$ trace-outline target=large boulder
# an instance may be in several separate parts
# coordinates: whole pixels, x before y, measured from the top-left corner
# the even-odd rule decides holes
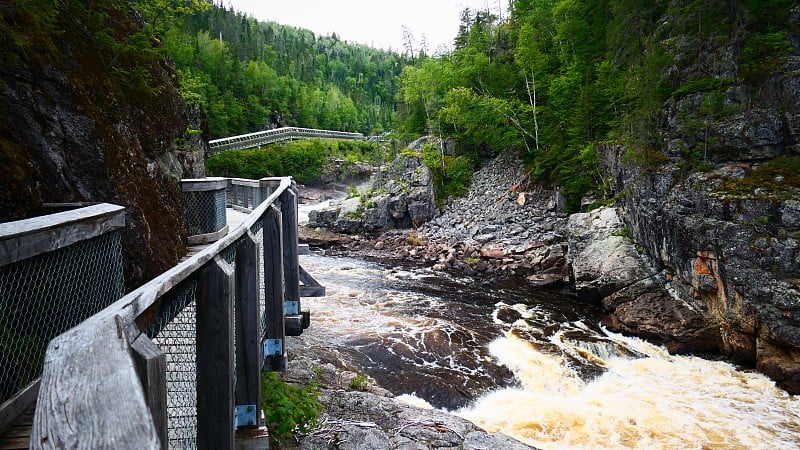
[[[569,243],[568,260],[576,291],[588,298],[600,299],[606,313],[603,322],[610,329],[640,336],[664,345],[672,352],[713,352],[719,349],[719,330],[709,323],[707,315],[691,306],[672,293],[674,289],[669,282],[669,274],[657,272],[633,242],[631,233],[621,220],[618,209],[603,207],[587,213],[572,214],[567,223]]]
[[[571,266],[576,290],[580,293],[593,298],[605,297],[638,281],[653,275],[654,271],[638,252],[627,229],[621,220],[616,209],[604,207],[587,213],[572,214],[569,218],[567,224],[569,243],[568,261]]]
[[[309,212],[309,225],[319,227],[323,227],[346,233],[365,232],[376,232],[394,229],[417,227],[435,217],[438,213],[430,169],[422,163],[421,157],[412,153],[403,153],[373,177],[372,187],[359,196],[332,203],[329,208]]]

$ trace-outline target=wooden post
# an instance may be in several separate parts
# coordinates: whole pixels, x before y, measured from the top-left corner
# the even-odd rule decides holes
[[[253,405],[259,411],[261,358],[260,343],[259,273],[261,256],[259,252],[259,245],[250,231],[244,237],[237,251],[236,260],[236,304],[235,308],[236,322],[236,405]],[[256,411],[254,417],[258,418],[260,414]],[[258,427],[257,421],[251,426]]]
[[[46,355],[29,447],[36,449],[160,449],[161,444],[144,397],[144,393],[133,362],[122,321],[119,316],[99,318],[92,318],[50,341]]]
[[[283,255],[282,220],[280,211],[272,205],[263,217],[264,274],[265,284],[265,332],[263,342],[264,347],[270,349],[270,353],[264,355],[263,371],[286,371],[286,363],[284,317],[284,280],[282,256]]]
[[[233,368],[233,306],[234,284],[233,270],[219,255],[208,263],[198,284],[196,304],[197,335],[196,339],[197,359],[197,435],[198,447],[202,449],[232,449],[234,445],[234,434],[233,421],[234,417]]]
[[[285,286],[284,300],[285,304],[285,328],[287,336],[300,336],[303,331],[303,322],[300,310],[300,280],[299,271],[297,206],[298,194],[296,190],[296,186],[293,182],[291,187],[283,192],[280,197],[283,222],[283,238],[284,242],[283,253],[283,259]]]
[[[149,339],[143,332],[131,345],[135,364],[144,392],[147,405],[161,443],[161,449],[166,450],[168,446],[168,427],[166,381],[166,354]]]

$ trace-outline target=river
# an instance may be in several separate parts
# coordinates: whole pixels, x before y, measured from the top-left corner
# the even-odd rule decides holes
[[[327,288],[327,297],[303,299],[303,308],[312,311],[312,328],[307,331],[345,354],[378,383],[410,403],[444,409],[468,419],[487,430],[501,432],[543,449],[800,449],[800,399],[776,388],[768,378],[725,362],[669,354],[662,348],[599,328],[599,309],[579,299],[559,292],[523,286],[485,286],[470,279],[413,268],[390,268],[354,259],[310,255],[302,257],[301,264]]]

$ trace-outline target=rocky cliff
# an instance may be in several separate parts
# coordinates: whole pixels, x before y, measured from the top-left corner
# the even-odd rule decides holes
[[[309,225],[314,226],[321,226],[345,233],[386,231],[390,229],[416,227],[435,217],[438,212],[430,169],[423,164],[421,156],[411,152],[418,150],[424,138],[415,145],[411,144],[407,153],[399,156],[373,176],[370,187],[359,196],[352,196],[332,204],[330,208],[309,212]]]
[[[792,393],[800,393],[800,203],[800,103],[800,56],[783,57],[779,69],[747,81],[735,64],[721,64],[741,50],[734,36],[705,57],[707,74],[728,81],[715,89],[675,96],[663,106],[655,147],[645,160],[634,157],[630,147],[609,145],[602,148],[602,163],[610,184],[619,199],[626,229],[661,274],[646,289],[640,284],[612,297],[606,292],[604,303],[610,314],[608,322],[615,328],[639,334],[655,325],[664,340],[685,342],[676,349],[687,351],[718,351],[748,365],[754,365]],[[800,8],[795,7],[791,13],[792,27],[790,35],[795,55],[799,55]]]
[[[123,46],[129,36],[141,28],[141,19],[127,7],[98,6],[97,16],[91,16],[76,3],[64,2],[51,11],[26,7],[26,2],[13,2],[0,7],[0,36],[9,44],[2,52],[0,71],[0,220],[9,221],[40,214],[42,203],[63,202],[108,202],[125,206],[127,223],[123,237],[126,285],[131,288],[156,275],[177,262],[185,252],[185,224],[179,178],[203,176],[205,148],[200,125],[202,114],[184,103],[174,87],[175,71],[164,58]],[[104,39],[112,25],[114,34],[111,43]]]

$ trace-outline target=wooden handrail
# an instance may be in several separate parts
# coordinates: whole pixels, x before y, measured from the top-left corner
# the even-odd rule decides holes
[[[164,420],[158,405],[164,405],[157,386],[164,383],[158,375],[164,359],[147,339],[142,332],[157,312],[162,297],[181,283],[202,272],[202,277],[198,279],[198,346],[214,354],[198,356],[198,387],[215,386],[210,398],[198,399],[198,431],[213,438],[213,442],[197,442],[207,448],[228,448],[233,443],[232,414],[233,320],[234,279],[238,276],[220,256],[222,251],[242,240],[243,248],[254,249],[251,228],[260,220],[265,219],[264,255],[273,259],[282,256],[283,262],[265,261],[265,268],[273,267],[265,277],[274,277],[267,288],[268,309],[283,304],[284,293],[273,286],[284,274],[287,262],[297,265],[296,224],[296,205],[286,204],[297,199],[291,178],[264,178],[274,189],[237,228],[184,261],[128,294],[74,328],[54,339],[48,346],[34,420],[31,448],[166,448]],[[283,312],[275,318],[281,325],[268,325],[267,337],[283,339]],[[251,324],[247,335],[249,352],[253,355],[253,323],[259,323],[250,319],[238,321]],[[276,220],[279,228],[268,231],[279,241],[267,246],[267,226]],[[253,265],[259,257],[242,258],[242,269],[253,273]],[[279,201],[290,223],[281,224],[281,213],[272,205]],[[248,380],[247,398],[255,398],[253,381]],[[286,253],[286,239],[294,240],[293,249]],[[210,333],[202,324],[220,328]],[[294,285],[298,276],[294,275],[289,285]],[[209,307],[218,312],[209,317]],[[296,274],[297,268],[288,267],[289,271]],[[250,291],[247,297],[258,299]]]

